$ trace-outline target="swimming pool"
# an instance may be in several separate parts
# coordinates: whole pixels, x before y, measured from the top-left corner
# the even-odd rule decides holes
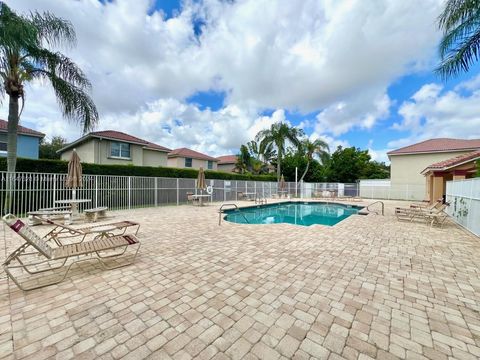
[[[306,226],[317,224],[332,226],[354,214],[357,214],[362,207],[333,203],[305,202],[285,202],[280,203],[247,207],[236,210],[226,210],[224,219],[231,222],[245,224],[268,224],[285,223]]]

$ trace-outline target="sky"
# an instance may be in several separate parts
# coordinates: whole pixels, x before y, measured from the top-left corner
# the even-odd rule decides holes
[[[170,148],[186,147],[216,156],[237,153],[240,145],[254,138],[257,132],[281,120],[302,128],[310,139],[322,138],[333,152],[338,145],[369,149],[372,159],[388,162],[387,151],[434,137],[480,138],[480,66],[476,65],[467,73],[445,82],[433,72],[439,61],[438,44],[442,34],[438,29],[437,20],[444,4],[444,0],[277,0],[113,0],[7,0],[7,4],[17,12],[48,11],[72,22],[77,34],[77,47],[58,49],[74,60],[84,71],[92,83],[91,95],[101,115],[95,130],[116,129]],[[81,127],[63,119],[51,88],[46,83],[30,83],[26,89],[26,101],[20,124],[44,132],[48,139],[58,135],[72,141],[83,135]],[[2,102],[0,117],[7,118],[7,101]]]

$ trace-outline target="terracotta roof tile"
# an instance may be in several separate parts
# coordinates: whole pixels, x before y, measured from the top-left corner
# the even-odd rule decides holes
[[[387,153],[389,155],[405,154],[418,153],[428,153],[435,152],[450,151],[473,150],[480,149],[480,139],[465,140],[464,139],[438,138],[436,139],[431,139],[394,150]]]
[[[445,170],[455,166],[466,162],[475,160],[480,158],[480,150],[461,155],[445,160],[429,165],[427,168],[422,171],[422,173],[426,172],[428,170]]]
[[[32,129],[18,125],[18,133],[24,135],[29,135],[37,137],[43,137],[46,135],[42,133]],[[8,131],[8,121],[7,121],[0,119],[0,132],[3,132]]]
[[[168,155],[168,157],[182,157],[199,159],[204,160],[217,161],[217,159],[213,157],[207,155],[187,148],[179,148],[171,151]]]
[[[225,156],[221,156],[217,157],[219,166],[220,165],[223,164],[233,164],[237,163],[238,157],[235,155],[223,155]]]

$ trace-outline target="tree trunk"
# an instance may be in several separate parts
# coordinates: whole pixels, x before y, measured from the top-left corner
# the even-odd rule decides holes
[[[277,182],[280,182],[281,174],[281,153],[279,150],[277,160]]]
[[[19,117],[19,98],[15,96],[9,96],[9,107],[7,145],[7,163],[6,194],[4,206],[4,214],[10,213],[11,209],[15,180],[15,175],[17,155],[17,137]]]
[[[306,175],[308,171],[310,163],[310,161],[308,161],[307,164],[306,168],[300,180],[298,181],[301,183]]]

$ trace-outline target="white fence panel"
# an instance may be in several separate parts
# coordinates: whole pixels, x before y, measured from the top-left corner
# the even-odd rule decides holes
[[[478,236],[480,236],[480,178],[472,178],[474,179],[456,180],[447,182],[446,195],[446,200],[450,205],[447,209],[448,214],[459,224]]]
[[[389,179],[368,180],[360,180],[360,196],[365,198],[376,199],[408,200],[415,200],[413,201],[423,200],[426,196],[426,189],[425,185],[412,184],[392,185]]]

